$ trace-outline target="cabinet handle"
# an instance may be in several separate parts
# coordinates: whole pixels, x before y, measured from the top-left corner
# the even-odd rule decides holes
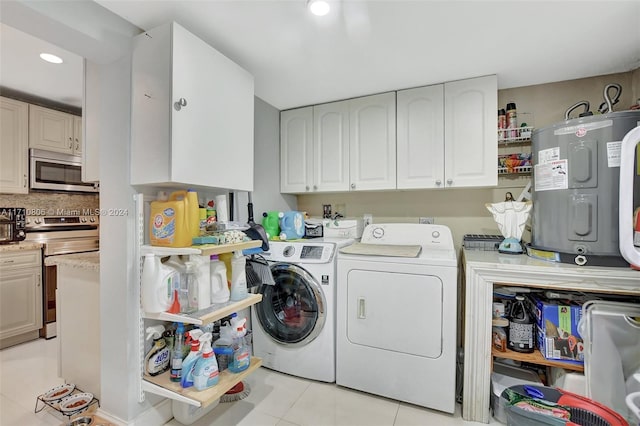
[[[309,191],[310,187],[308,186],[306,186],[305,189],[307,191]]]
[[[356,187],[355,183],[352,183],[351,185],[351,189],[355,189]]]
[[[317,185],[314,185],[313,188],[314,192],[315,191],[318,189]]]
[[[6,260],[2,263],[5,264],[15,263],[14,262],[14,260]]]
[[[174,103],[174,108],[176,111],[180,111],[182,107],[186,106],[187,104],[187,102],[185,98],[180,98],[179,100]]]
[[[73,147],[73,140],[70,136],[69,138],[69,149],[72,149]]]
[[[37,274],[37,287],[40,287],[41,285],[41,275],[39,274]]]
[[[366,302],[365,298],[361,297],[359,298],[358,299],[358,319],[366,319]]]
[[[450,185],[454,182],[453,181],[452,179],[447,179],[447,184]]]
[[[79,150],[79,141],[76,137],[75,142],[75,149],[76,151]]]
[[[23,187],[26,188],[27,186],[27,176],[25,173],[23,176]]]
[[[439,186],[443,183],[442,182],[439,178],[438,180],[435,181],[437,182],[435,182],[437,186]]]

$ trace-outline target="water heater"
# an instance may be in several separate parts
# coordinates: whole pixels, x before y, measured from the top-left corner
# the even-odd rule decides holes
[[[564,121],[548,127],[536,130],[532,134],[532,157],[534,165],[532,199],[533,203],[531,252],[554,261],[593,266],[629,266],[620,253],[619,242],[620,169],[623,137],[632,129],[640,124],[640,111],[636,110],[583,117]],[[629,186],[629,194],[623,194],[623,199],[632,201],[640,198],[634,191],[638,191],[640,180],[636,174],[634,184]]]

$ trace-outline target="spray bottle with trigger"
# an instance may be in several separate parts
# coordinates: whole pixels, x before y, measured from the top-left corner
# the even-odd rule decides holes
[[[193,329],[186,333],[185,345],[190,346],[190,351],[186,358],[182,362],[182,369],[180,383],[183,388],[185,388],[193,386],[193,378],[192,374],[195,363],[201,356],[200,349],[201,344],[200,339],[203,334],[202,330],[198,329]]]
[[[169,368],[170,352],[166,345],[166,342],[163,336],[165,329],[163,325],[154,325],[156,326],[151,326],[146,329],[147,335],[147,340],[154,338],[154,344],[145,357],[145,372],[152,376],[155,376],[164,372]]]

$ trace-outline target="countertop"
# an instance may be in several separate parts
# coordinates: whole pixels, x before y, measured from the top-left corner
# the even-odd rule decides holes
[[[11,252],[25,250],[38,250],[43,247],[43,243],[33,242],[20,242],[16,244],[4,244],[0,245],[0,253],[5,252]]]
[[[93,252],[77,253],[73,254],[52,256],[45,258],[45,265],[50,266],[56,265],[59,266],[66,266],[81,269],[87,269],[99,271],[100,265],[100,251],[95,251]]]

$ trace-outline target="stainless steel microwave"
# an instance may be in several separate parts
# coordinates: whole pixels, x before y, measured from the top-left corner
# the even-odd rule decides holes
[[[66,191],[77,192],[99,192],[97,184],[82,181],[82,160],[80,156],[37,149],[29,149],[30,161],[30,189],[41,190]]]

